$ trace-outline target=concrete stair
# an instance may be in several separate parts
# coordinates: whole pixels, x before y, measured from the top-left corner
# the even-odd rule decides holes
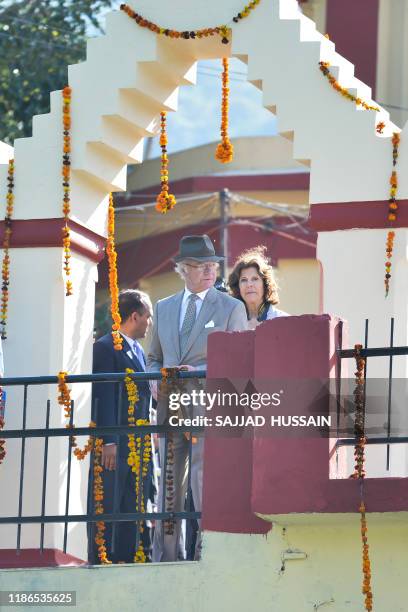
[[[293,141],[293,155],[295,159],[311,166],[314,171],[312,183],[311,198],[317,201],[321,198],[327,201],[329,196],[325,191],[315,192],[313,187],[319,183],[319,164],[323,158],[327,162],[321,165],[322,172],[329,172],[335,182],[339,159],[346,167],[350,164],[350,174],[354,174],[350,161],[355,165],[355,157],[347,152],[350,147],[360,149],[368,162],[374,167],[391,155],[388,135],[400,129],[389,120],[389,114],[384,108],[377,111],[365,110],[344,98],[335,91],[319,70],[319,61],[330,62],[330,71],[342,86],[371,105],[379,106],[372,98],[371,89],[355,77],[353,64],[336,52],[334,43],[318,32],[313,22],[299,11],[296,0],[281,0],[274,2],[261,2],[249,20],[243,20],[235,30],[232,42],[232,54],[248,64],[248,80],[263,91],[263,105],[277,115],[277,125],[280,133]],[[387,126],[382,136],[376,133],[376,126],[382,120]]]

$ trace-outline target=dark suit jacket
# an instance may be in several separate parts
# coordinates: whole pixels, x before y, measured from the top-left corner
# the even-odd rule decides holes
[[[97,400],[96,424],[101,426],[126,425],[128,421],[128,402],[126,388],[124,383],[101,382],[93,384],[93,401]],[[121,352],[114,349],[112,335],[109,333],[94,343],[93,352],[93,373],[110,373],[123,372],[129,367],[136,372],[145,370],[132,351],[129,345],[124,338]],[[136,406],[135,419],[149,419],[150,390],[147,381],[137,383],[139,400]],[[128,455],[127,435],[120,436],[119,455],[123,457]],[[117,437],[107,435],[103,437],[105,443],[117,442]]]

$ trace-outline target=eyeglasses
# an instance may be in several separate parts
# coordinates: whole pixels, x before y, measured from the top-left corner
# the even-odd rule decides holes
[[[185,262],[185,265],[191,268],[202,271],[209,270],[214,270],[218,267],[218,263],[214,262],[208,262],[201,264],[196,265],[190,264]]]

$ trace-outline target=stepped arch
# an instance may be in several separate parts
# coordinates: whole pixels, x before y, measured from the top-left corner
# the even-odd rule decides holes
[[[380,119],[388,124],[386,137],[395,129],[386,111],[361,111],[333,91],[317,68],[320,60],[329,61],[334,75],[355,94],[370,102],[371,90],[354,76],[354,66],[336,52],[334,44],[317,31],[314,23],[299,12],[297,0],[263,0],[247,19],[234,26],[230,45],[222,45],[218,37],[199,40],[168,40],[136,26],[124,13],[115,10],[106,17],[106,35],[88,41],[86,61],[69,67],[69,83],[72,88],[72,267],[74,295],[66,301],[63,289],[61,236],[61,120],[62,107],[60,92],[52,92],[50,113],[33,118],[33,136],[15,141],[14,152],[16,167],[14,247],[11,254],[11,273],[9,335],[5,349],[7,376],[54,374],[61,368],[75,374],[90,371],[97,262],[102,259],[109,192],[126,190],[126,165],[142,162],[143,138],[154,134],[160,110],[176,111],[178,87],[194,84],[196,60],[233,55],[248,63],[248,80],[263,91],[263,105],[277,114],[279,132],[293,140],[293,156],[311,167],[310,201],[317,211],[321,204],[357,203],[387,201],[391,154],[389,138],[379,136],[374,128]],[[397,311],[406,317],[406,258],[395,275],[402,292],[382,303],[382,272],[385,235],[383,228],[362,224],[358,233],[323,230],[319,237],[319,255],[325,271],[325,309],[350,318],[352,336],[358,338],[357,324],[365,315],[378,319]],[[192,10],[190,0],[150,1],[129,1],[130,6],[153,21],[177,29],[209,27],[227,22],[243,8],[243,0],[206,0]],[[88,421],[89,387],[78,391],[78,411]],[[49,397],[55,403],[55,389],[36,391],[35,400],[43,406]],[[0,201],[5,201],[7,165],[0,165]],[[55,463],[64,472],[65,451],[58,444],[53,451]],[[400,197],[408,199],[408,173],[401,172]],[[77,472],[76,477],[82,492],[74,503],[83,508],[86,483]],[[401,228],[397,237],[398,250],[407,245],[406,229]],[[18,426],[22,418],[17,409],[8,419],[9,427]],[[401,169],[407,165],[407,149],[402,138],[400,154]],[[2,474],[7,478],[18,471],[17,457]],[[362,271],[374,261],[381,267],[376,274]],[[27,529],[25,544],[34,543],[34,533]],[[62,416],[55,407],[53,422],[60,424]],[[42,417],[33,417],[32,426],[43,426]],[[64,484],[56,472],[54,484],[63,490]],[[354,274],[357,248],[359,252],[359,274]],[[30,505],[38,505],[38,496],[33,490]],[[53,542],[59,533],[57,527],[50,537]],[[34,460],[29,470],[39,469]],[[23,351],[29,337],[31,348]],[[77,547],[84,538],[77,536]]]

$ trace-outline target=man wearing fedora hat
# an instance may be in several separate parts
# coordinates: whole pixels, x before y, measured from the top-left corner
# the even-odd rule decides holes
[[[224,258],[216,255],[213,243],[207,235],[184,236],[180,242],[179,253],[174,259],[177,271],[185,282],[185,287],[181,292],[159,301],[154,310],[152,338],[147,363],[148,371],[157,371],[164,367],[178,367],[188,370],[205,369],[207,360],[207,339],[209,334],[215,331],[242,331],[248,328],[246,310],[242,302],[214,288],[217,275],[218,262]],[[159,511],[183,511],[187,484],[186,467],[188,459],[190,442],[188,438],[182,434],[172,433],[172,458],[167,462],[166,483],[171,483],[174,493],[170,508],[163,503],[170,498],[160,485]],[[176,561],[178,556],[181,522],[177,520],[172,529],[164,528],[162,522],[157,520],[153,546],[153,561]],[[199,438],[191,447],[191,487],[195,510],[200,512],[201,506],[203,471],[203,439]],[[159,394],[157,409],[157,424],[164,424],[168,416],[168,398]],[[165,439],[161,438],[159,442],[160,459],[162,470],[165,462]],[[195,559],[200,558],[201,536],[197,540]],[[205,407],[194,408],[194,416],[205,412]]]

